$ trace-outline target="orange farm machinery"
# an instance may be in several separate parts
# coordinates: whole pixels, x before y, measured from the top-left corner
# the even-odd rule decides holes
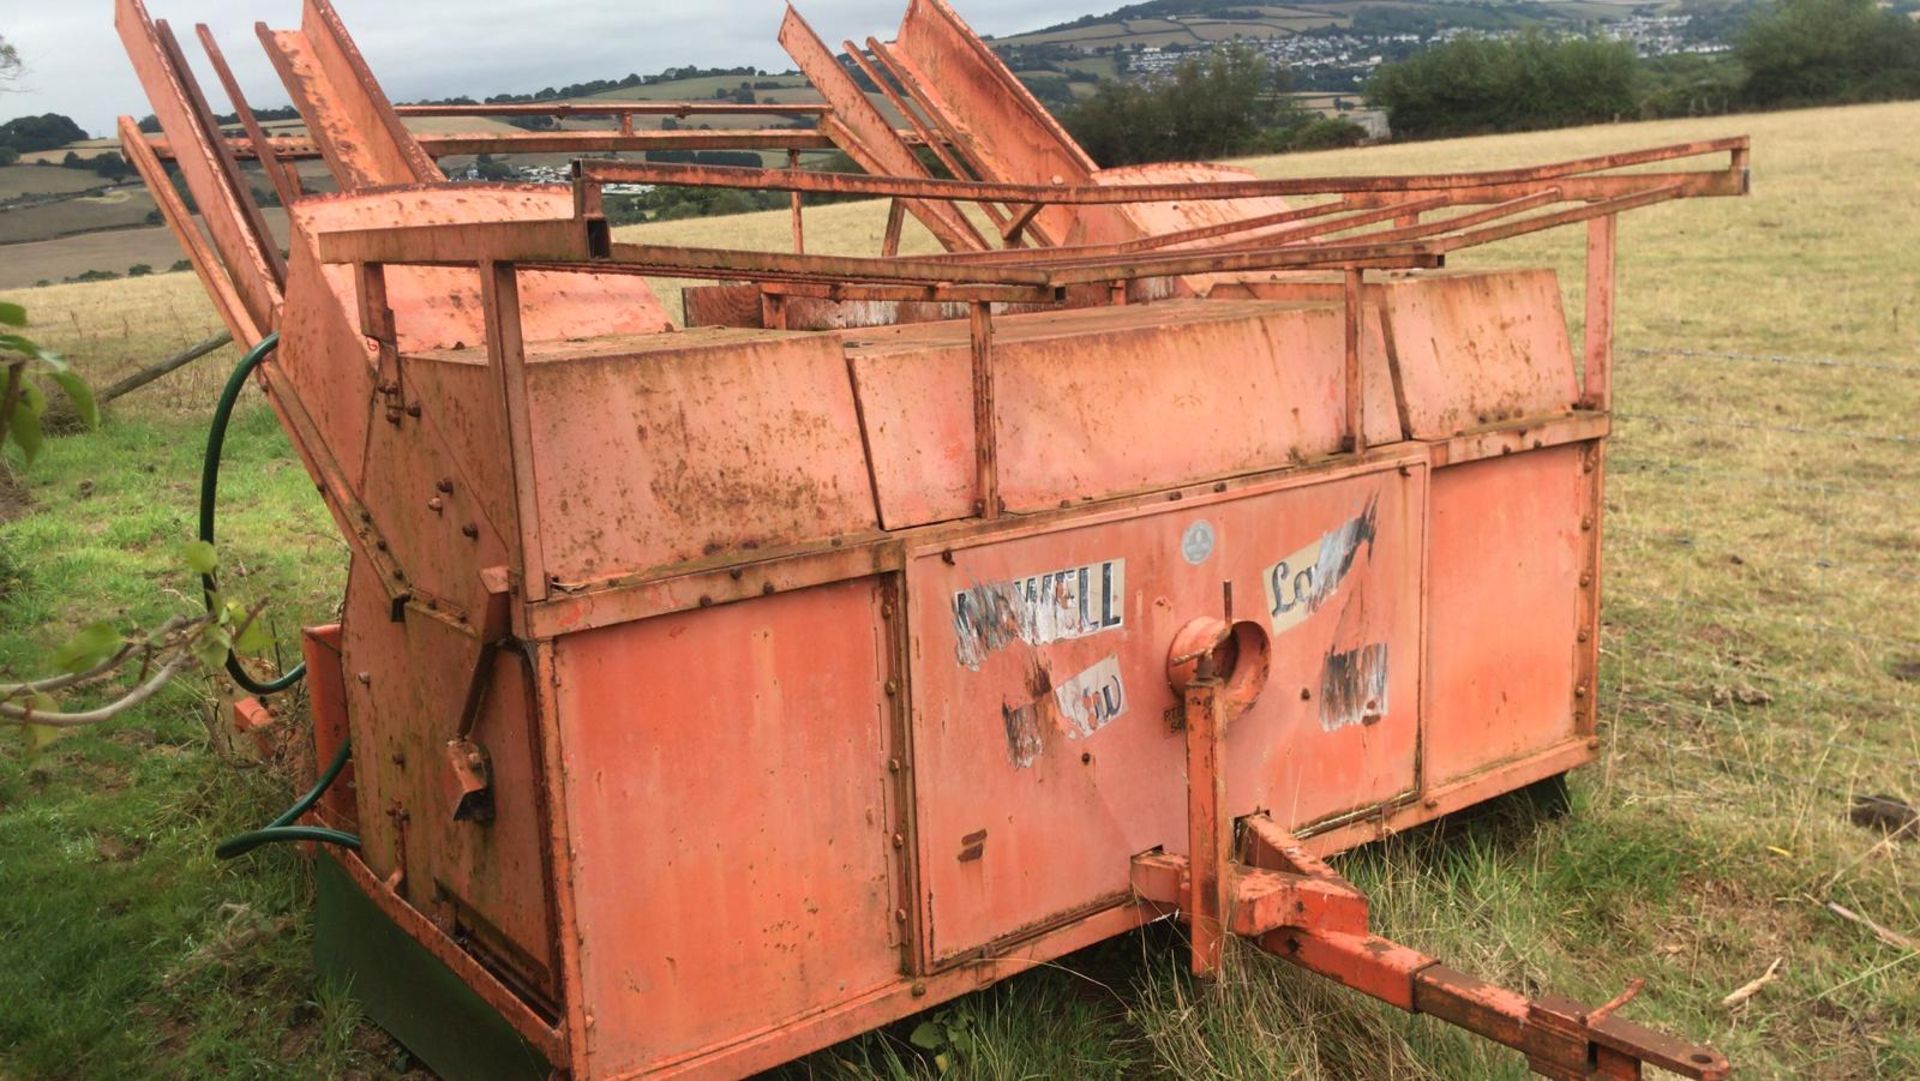
[[[736,1077],[786,1061],[1155,920],[1184,921],[1196,974],[1217,973],[1234,935],[1363,993],[1486,1035],[1550,1078],[1638,1078],[1644,1063],[1701,1079],[1728,1072],[1721,1055],[1566,999],[1510,993],[1369,932],[1367,901],[1323,857],[1561,774],[1592,759],[1617,215],[1667,200],[1745,193],[1748,143],[1739,137],[1484,173],[1265,179],[1228,165],[1097,166],[942,0],[911,0],[895,39],[828,46],[790,9],[778,37],[820,97],[815,104],[628,102],[394,107],[326,0],[304,0],[298,29],[257,31],[304,123],[270,134],[256,120],[206,26],[197,32],[239,121],[223,130],[168,24],[121,0],[116,23],[162,128],[154,138],[123,120],[121,136],[353,552],[341,621],[304,635],[320,785],[266,834],[316,840],[320,966],[349,980],[374,1016],[447,1077]],[[791,251],[704,248],[622,240],[610,230],[602,194],[612,185],[682,185],[791,193]],[[1454,250],[1573,224],[1586,230],[1585,321],[1574,342],[1551,270],[1445,268]],[[872,196],[888,209],[877,255],[807,251],[805,195]],[[572,184],[453,182],[438,160],[480,154],[566,155]],[[566,117],[566,130],[412,131],[408,117]],[[658,149],[763,151],[765,168],[607,158]],[[253,196],[242,165],[261,170],[287,210],[284,250]],[[804,168],[820,151],[844,152],[864,173]],[[709,115],[716,126],[650,127],[635,118]],[[900,253],[908,219],[933,242]]]

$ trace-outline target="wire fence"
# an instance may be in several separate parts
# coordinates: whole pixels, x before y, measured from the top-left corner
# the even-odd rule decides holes
[[[1604,542],[1606,579],[1602,716],[1628,715],[1665,730],[1664,750],[1705,758],[1756,783],[1822,784],[1920,797],[1920,659],[1920,361],[1715,351],[1675,346],[1618,349]]]

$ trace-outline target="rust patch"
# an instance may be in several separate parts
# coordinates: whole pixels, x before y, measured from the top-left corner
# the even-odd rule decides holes
[[[989,832],[983,828],[964,835],[961,839],[961,850],[957,858],[959,862],[969,862],[979,860],[983,853],[985,841]]]
[[[1356,649],[1329,653],[1322,668],[1320,702],[1320,723],[1323,730],[1330,732],[1356,724],[1375,724],[1386,714],[1388,707],[1388,644],[1381,642],[1364,645]]]

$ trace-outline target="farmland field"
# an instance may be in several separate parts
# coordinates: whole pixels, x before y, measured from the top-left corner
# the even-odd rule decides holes
[[[1746,131],[1754,136],[1752,197],[1664,204],[1622,218],[1615,427],[1606,513],[1601,762],[1572,776],[1572,813],[1549,818],[1515,802],[1495,814],[1418,830],[1339,858],[1338,867],[1373,895],[1380,931],[1507,985],[1607,1001],[1636,976],[1648,981],[1625,1015],[1719,1045],[1747,1077],[1920,1077],[1920,839],[1891,840],[1847,820],[1856,793],[1920,799],[1920,274],[1920,103],[1601,127],[1293,156],[1249,163],[1264,176],[1486,169]],[[267,819],[290,799],[287,764],[234,765],[214,732],[219,703],[207,687],[180,684],[111,728],[69,737],[33,756],[0,747],[0,1074],[14,1081],[76,1077],[389,1077],[416,1068],[339,993],[310,977],[309,883],[297,855],[280,849],[227,866],[212,860],[211,840]],[[955,1077],[1520,1078],[1519,1058],[1422,1018],[1405,1017],[1254,955],[1207,993],[1186,980],[1177,933],[1157,926],[930,1012]],[[197,603],[175,546],[190,534],[204,418],[233,358],[230,349],[124,401],[101,431],[57,438],[22,476],[31,505],[0,527],[0,666],[20,675],[91,618],[155,621]],[[269,599],[278,632],[331,615],[346,551],[262,403],[246,404],[229,439],[221,550],[236,594]],[[33,314],[32,332],[102,384],[217,327],[191,274],[3,292]],[[909,1023],[823,1051],[787,1074],[797,1077],[938,1076]],[[636,227],[623,238],[784,248],[789,224],[782,212]],[[1582,231],[1572,228],[1466,254],[1461,265],[1532,263],[1557,268],[1578,319]],[[873,202],[809,209],[809,250],[876,251],[885,211]],[[1721,1000],[1778,962],[1777,978],[1737,1008]]]

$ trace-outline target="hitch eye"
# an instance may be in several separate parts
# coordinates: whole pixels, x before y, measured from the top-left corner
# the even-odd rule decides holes
[[[1219,679],[1228,716],[1234,716],[1251,706],[1266,686],[1270,664],[1270,638],[1267,629],[1257,622],[1244,620],[1230,624],[1216,617],[1197,617],[1177,632],[1169,649],[1167,667],[1168,681],[1175,694],[1182,694],[1194,680],[1209,677]]]

